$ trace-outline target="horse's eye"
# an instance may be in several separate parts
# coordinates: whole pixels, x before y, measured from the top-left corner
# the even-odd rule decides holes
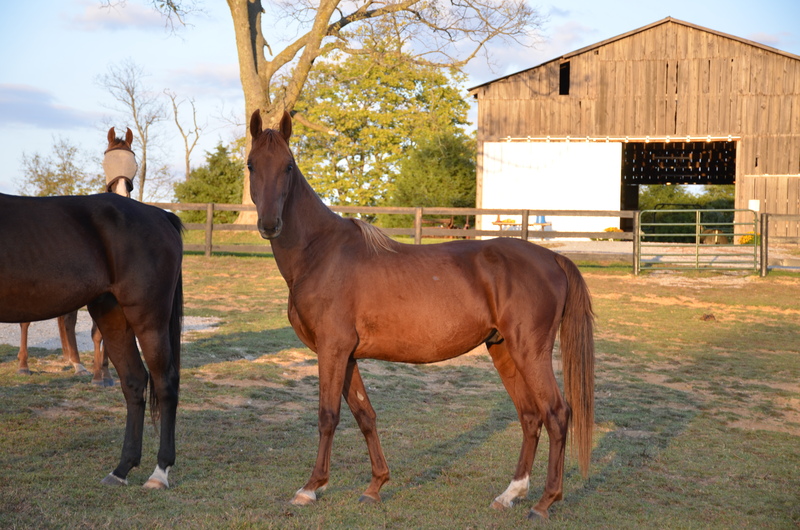
[[[251,162],[250,164],[249,160],[246,165],[248,170],[248,171],[252,172],[253,171],[253,167]]]
[[[290,162],[287,167],[287,173],[292,172],[293,170],[293,166]]]

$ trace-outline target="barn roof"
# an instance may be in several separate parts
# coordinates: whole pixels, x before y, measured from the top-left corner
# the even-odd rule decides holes
[[[770,52],[778,54],[796,60],[800,60],[800,56],[753,41],[721,32],[670,17],[667,17],[653,23],[579,49],[568,53],[545,62],[533,67],[529,68],[477,85],[468,89],[470,93],[480,88],[491,84],[540,67],[556,61],[563,61],[575,56],[585,53],[642,32],[646,31],[663,24],[670,23],[674,23],[736,41]]]

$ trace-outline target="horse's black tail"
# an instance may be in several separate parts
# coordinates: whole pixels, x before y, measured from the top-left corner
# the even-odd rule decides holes
[[[182,243],[177,264],[178,269],[177,280],[173,295],[173,300],[168,328],[170,346],[165,365],[166,375],[171,396],[177,403],[180,381],[180,365],[181,339],[184,303],[182,275],[182,262],[183,250]],[[160,416],[160,409],[158,397],[155,392],[151,370],[149,378],[149,397],[151,417],[155,426]],[[173,214],[169,214],[169,220],[182,236],[184,228],[179,218]]]

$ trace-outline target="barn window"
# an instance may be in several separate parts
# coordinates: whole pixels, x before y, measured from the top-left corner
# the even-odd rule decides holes
[[[560,64],[559,79],[559,95],[569,95],[570,87],[570,61],[565,62]]]

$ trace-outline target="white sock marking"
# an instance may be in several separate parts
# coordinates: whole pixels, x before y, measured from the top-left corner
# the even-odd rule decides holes
[[[518,480],[512,480],[506,490],[494,500],[501,504],[507,508],[511,508],[515,499],[526,496],[529,488],[529,476],[526,476]]]

